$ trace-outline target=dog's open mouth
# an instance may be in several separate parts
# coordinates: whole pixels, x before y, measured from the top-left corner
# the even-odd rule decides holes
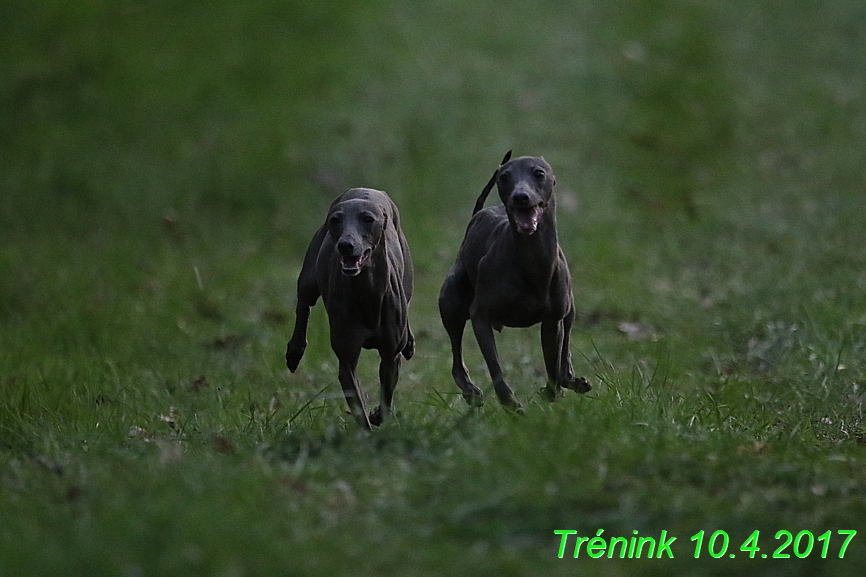
[[[357,276],[361,271],[363,265],[369,257],[372,251],[367,248],[361,255],[341,256],[341,272],[347,276]]]
[[[536,232],[538,225],[544,209],[540,203],[532,207],[524,208],[514,208],[512,212],[515,224],[519,233],[526,235],[530,235]]]

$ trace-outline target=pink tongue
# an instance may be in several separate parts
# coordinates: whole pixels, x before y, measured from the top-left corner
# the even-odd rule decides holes
[[[536,231],[537,227],[542,211],[538,205],[529,209],[522,209],[514,211],[514,218],[520,232],[531,233]]]

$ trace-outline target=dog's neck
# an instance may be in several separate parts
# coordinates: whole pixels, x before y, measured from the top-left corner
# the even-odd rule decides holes
[[[554,273],[558,257],[558,241],[556,229],[555,204],[553,196],[551,196],[538,225],[536,232],[531,235],[523,235],[512,227],[512,231],[519,265],[526,274],[526,278],[531,279],[540,287],[548,287]]]

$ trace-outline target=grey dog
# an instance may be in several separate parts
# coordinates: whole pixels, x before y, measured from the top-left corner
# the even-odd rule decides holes
[[[570,332],[574,317],[574,302],[568,265],[557,239],[553,190],[555,178],[550,166],[543,158],[525,156],[510,160],[510,150],[478,199],[454,265],[446,277],[439,296],[439,307],[442,321],[450,337],[453,357],[452,375],[466,402],[475,407],[483,404],[483,393],[470,380],[462,355],[462,339],[466,321],[470,319],[476,339],[489,371],[498,398],[503,406],[519,412],[523,409],[504,379],[499,361],[493,330],[501,331],[503,327],[528,327],[540,322],[542,346],[548,381],[543,391],[549,400],[555,400],[565,388],[583,393],[592,389],[584,377],[574,377],[569,346]],[[496,183],[502,205],[483,209],[486,198]]]
[[[293,334],[287,346],[286,363],[292,373],[296,370],[305,350],[307,325],[311,308],[321,296],[328,315],[331,346],[339,361],[339,381],[353,417],[365,429],[380,425],[390,413],[393,395],[399,376],[401,354],[408,360],[414,353],[414,337],[408,324],[408,309],[413,289],[413,267],[407,243],[401,229],[399,211],[385,192],[363,188],[352,188],[336,198],[331,205],[325,222],[314,235],[305,256],[298,280],[296,318]],[[362,348],[378,350],[380,357],[379,374],[381,390],[379,406],[368,415],[356,371]]]

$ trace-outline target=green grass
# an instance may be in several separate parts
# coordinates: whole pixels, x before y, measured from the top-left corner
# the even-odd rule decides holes
[[[0,576],[23,575],[857,575],[866,568],[866,432],[862,431],[866,372],[866,107],[864,7],[854,0],[714,3],[696,1],[538,2],[298,2],[66,2],[10,0],[0,7]],[[467,334],[467,365],[489,400],[477,413],[466,408],[450,376],[449,346],[434,303],[478,193],[503,153],[512,147],[516,154],[544,154],[557,174],[559,236],[572,268],[579,316],[571,339],[575,366],[595,388],[548,405],[536,393],[544,381],[538,330],[507,330],[498,337],[505,373],[527,410],[519,419],[498,407],[473,339]],[[332,198],[348,185],[383,188],[399,203],[417,271],[411,314],[418,354],[403,366],[394,419],[370,435],[360,432],[345,412],[321,304],[312,313],[307,353],[297,374],[289,375],[282,360],[294,317],[294,286],[306,246]],[[559,528],[590,536],[675,535],[674,560],[557,559]],[[826,560],[816,550],[804,559],[750,559],[738,547],[757,529],[762,552],[772,554],[780,530],[834,531]],[[709,557],[706,542],[717,529],[727,530],[736,559]],[[375,397],[376,358],[362,357],[361,384]],[[858,529],[842,560],[837,557],[845,529]],[[700,560],[689,538],[707,531]]]

